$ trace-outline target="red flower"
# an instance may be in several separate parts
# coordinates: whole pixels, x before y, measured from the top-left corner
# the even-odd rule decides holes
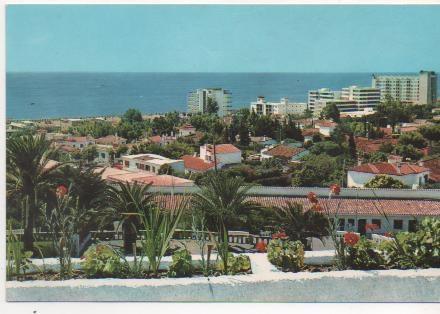
[[[56,190],[56,193],[57,197],[61,198],[65,196],[68,192],[67,186],[66,188],[64,185],[59,185]]]
[[[267,247],[266,242],[265,244],[262,240],[261,242],[258,242],[255,247],[259,253],[263,253],[267,251]]]
[[[372,231],[378,229],[379,229],[378,225],[374,224],[366,224],[365,227],[366,231]]]
[[[352,232],[348,232],[344,234],[344,242],[349,246],[354,246],[360,239],[359,235],[356,234]]]
[[[272,235],[272,239],[287,239],[288,237],[285,232],[277,232],[279,233],[275,233]]]
[[[313,192],[309,192],[307,195],[308,200],[312,203],[315,204],[319,203],[318,202],[318,199],[315,193]]]
[[[332,193],[332,194],[337,195],[339,195],[341,190],[341,187],[337,184],[332,184],[331,186],[330,184],[330,189]]]

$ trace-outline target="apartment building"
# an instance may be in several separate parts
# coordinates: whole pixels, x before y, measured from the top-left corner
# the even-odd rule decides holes
[[[295,114],[299,115],[304,113],[307,108],[307,103],[290,103],[288,98],[281,98],[280,102],[267,102],[264,96],[259,96],[256,102],[251,102],[250,106],[250,110],[253,111],[259,115],[276,115],[285,116],[289,114]]]
[[[229,91],[222,88],[207,88],[205,89],[198,89],[189,93],[188,98],[188,113],[206,113],[209,99],[216,102],[218,106],[218,115],[221,117],[226,116],[230,112],[231,106],[231,94]]]
[[[308,109],[314,112],[315,110],[315,103],[320,100],[331,100],[340,99],[341,95],[341,92],[337,91],[333,91],[328,88],[323,88],[316,90],[312,90],[308,92]]]
[[[323,89],[309,91],[308,98],[308,107],[313,112],[315,117],[319,116],[323,108],[329,104],[335,104],[341,113],[355,113],[358,115],[367,114],[374,110],[380,102],[381,92],[379,88],[365,87],[353,86],[344,88],[340,91],[334,91],[327,88],[321,88]]]
[[[391,96],[394,99],[405,103],[416,104],[432,104],[436,102],[437,98],[437,74],[433,71],[420,71],[418,75],[373,75],[372,80],[372,86],[381,90],[381,100],[383,101],[387,96]]]
[[[370,109],[370,108],[374,110],[381,101],[381,91],[379,88],[367,87],[351,86],[342,89],[341,95],[341,99],[345,100],[354,101],[357,103],[357,107],[358,111],[360,111],[366,108]]]

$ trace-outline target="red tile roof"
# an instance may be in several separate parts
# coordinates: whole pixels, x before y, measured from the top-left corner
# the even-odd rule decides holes
[[[85,142],[89,139],[88,138],[84,136],[85,137],[70,137],[66,139],[66,141],[71,142]]]
[[[310,129],[306,129],[302,130],[302,135],[305,136],[314,136],[312,135],[317,134],[319,133],[319,129],[317,128],[308,128]]]
[[[287,158],[289,159],[306,150],[302,148],[291,147],[283,145],[279,145],[266,151],[265,154],[276,157]]]
[[[133,179],[134,182],[145,184],[150,184],[153,186],[193,186],[194,182],[191,180],[186,179],[169,175],[156,175],[154,176],[149,176],[138,178]]]
[[[220,144],[215,146],[216,152],[216,154],[221,154],[232,153],[241,152],[241,150],[231,144]],[[207,150],[213,152],[213,147],[212,145],[208,145],[207,148]]]
[[[329,211],[334,214],[337,212],[339,216],[350,215],[355,215],[382,216],[379,210],[384,212],[390,216],[440,216],[440,202],[429,200],[398,200],[382,199],[378,200],[372,199],[320,199],[320,203],[322,207],[328,206]],[[265,207],[282,206],[289,202],[297,202],[303,205],[305,210],[309,210],[313,207],[306,197],[261,196],[250,196],[247,198]],[[162,195],[158,197],[167,208],[174,208],[186,198],[191,196],[175,195]]]
[[[214,168],[215,163],[213,162],[206,162],[202,159],[201,158],[188,155],[185,155],[180,158],[184,160],[184,165],[185,169],[189,169],[191,170],[203,172],[211,169]]]
[[[96,141],[97,144],[110,145],[118,145],[126,142],[127,140],[124,138],[117,136],[113,135],[109,135],[107,136],[98,138]]]
[[[161,142],[161,136],[159,135],[155,135],[157,136],[153,136],[149,137],[149,140],[154,143],[156,143],[156,144]]]
[[[366,153],[369,153],[378,152],[382,144],[389,143],[396,145],[398,141],[397,139],[391,138],[373,139],[369,139],[365,137],[355,137],[355,141],[356,147],[357,149]]]
[[[399,169],[398,164],[394,163],[390,164],[391,163],[382,162],[380,163],[368,163],[353,167],[350,171],[378,174],[383,174],[390,175],[399,176],[429,172],[429,169],[427,168],[412,164],[405,163],[401,163],[400,172]]]
[[[316,126],[327,127],[336,127],[337,125],[337,123],[331,121],[325,120],[318,120],[320,121],[316,121],[315,124]]]
[[[184,129],[182,130],[189,129],[195,129],[195,127],[190,124],[186,124],[180,127],[178,128],[180,129]]]

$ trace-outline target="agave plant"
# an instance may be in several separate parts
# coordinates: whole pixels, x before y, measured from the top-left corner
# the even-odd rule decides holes
[[[186,202],[182,201],[175,209],[166,209],[158,203],[157,203],[152,206],[142,206],[138,208],[138,213],[143,229],[142,231],[144,236],[142,241],[141,241],[144,252],[149,262],[149,269],[157,276],[161,260],[169,247],[171,239],[179,223],[185,208],[186,208]]]

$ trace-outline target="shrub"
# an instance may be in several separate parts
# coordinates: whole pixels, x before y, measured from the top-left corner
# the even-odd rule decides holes
[[[414,268],[440,267],[440,219],[429,218],[425,218],[421,223],[418,231],[414,233],[404,232],[397,234],[394,241],[384,242],[381,247],[385,261],[387,266],[393,268],[405,269]]]
[[[353,246],[348,246],[347,249],[348,254],[347,263],[350,268],[359,270],[378,269],[383,268],[384,261],[377,249],[377,245],[373,242],[366,239],[363,237]]]
[[[236,255],[235,256],[231,253],[229,253],[228,256],[228,269],[227,274],[230,275],[234,275],[238,273],[244,273],[248,272],[251,268],[250,260],[248,256],[242,254]],[[220,262],[219,267],[219,268],[223,273],[224,269],[223,262]]]
[[[188,250],[184,249],[177,251],[173,253],[172,258],[172,262],[169,268],[168,275],[170,277],[191,277],[193,273],[192,259],[191,255]]]
[[[304,248],[303,244],[299,241],[285,241],[278,239],[273,239],[269,244],[267,248],[268,254],[268,258],[271,263],[280,268],[284,271],[299,271],[304,265]]]
[[[83,263],[82,268],[88,276],[93,277],[103,277],[114,276],[116,277],[121,275],[123,271],[123,264],[121,263],[119,255],[110,247],[102,244],[97,244],[99,245],[92,246],[86,251],[83,258],[85,259]]]

